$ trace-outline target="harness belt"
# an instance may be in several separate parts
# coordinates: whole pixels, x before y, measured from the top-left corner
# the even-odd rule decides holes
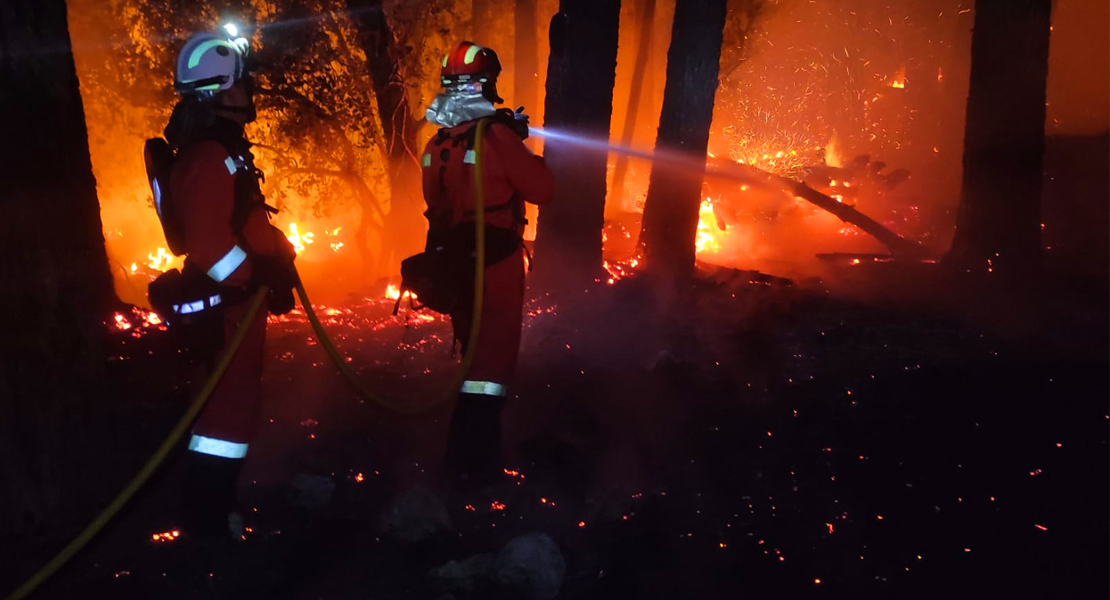
[[[174,313],[183,315],[197,313],[216,306],[222,303],[222,298],[220,294],[217,294],[191,302],[180,304],[174,304],[173,309]]]

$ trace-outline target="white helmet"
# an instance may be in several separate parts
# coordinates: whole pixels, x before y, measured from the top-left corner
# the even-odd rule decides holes
[[[225,35],[207,32],[196,34],[187,41],[179,54],[176,65],[175,88],[181,95],[189,95],[203,101],[211,100],[218,92],[231,88],[235,82],[242,78],[246,70],[246,59],[249,49],[249,41],[242,37],[235,37],[236,31],[229,24]]]

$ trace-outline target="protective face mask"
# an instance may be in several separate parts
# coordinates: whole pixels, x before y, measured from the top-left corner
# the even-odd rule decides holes
[[[492,115],[496,112],[494,105],[482,95],[480,91],[462,90],[452,90],[440,94],[436,96],[426,112],[426,119],[431,122],[443,127],[449,128],[473,120]]]

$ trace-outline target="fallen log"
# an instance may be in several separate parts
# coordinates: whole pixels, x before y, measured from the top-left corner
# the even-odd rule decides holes
[[[803,183],[772,175],[782,184],[785,190],[832,214],[841,220],[854,226],[874,237],[891,251],[892,255],[903,257],[922,257],[928,254],[927,250],[918,243],[907,240],[854,208],[816,190]]]
[[[711,162],[706,172],[706,176],[728,179],[745,185],[777,188],[795,197],[800,198],[832,214],[841,220],[856,227],[875,238],[889,249],[894,256],[909,258],[926,258],[930,253],[923,246],[900,236],[878,222],[857,210],[851,205],[843,203],[801,182],[777,175],[749,165],[731,162],[715,161],[716,165]]]

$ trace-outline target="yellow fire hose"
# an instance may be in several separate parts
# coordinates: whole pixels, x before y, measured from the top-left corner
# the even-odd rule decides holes
[[[262,285],[253,295],[246,315],[222,353],[214,369],[185,412],[158,448],[121,492],[68,544],[54,557],[3,600],[21,600],[29,595],[64,565],[94,537],[122,508],[133,497],[165,459],[200,412],[228,367],[267,296],[269,288]],[[303,285],[298,283],[296,288],[308,318],[322,345],[340,371],[362,396],[383,407],[404,414],[418,414],[454,397],[465,378],[473,361],[481,320],[484,294],[485,234],[482,166],[483,162],[482,139],[489,119],[480,119],[475,138],[475,219],[476,247],[473,310],[470,333],[461,368],[450,390],[443,398],[429,405],[410,409],[390,401],[362,385],[343,359],[326,334],[310,303]]]
[[[90,541],[119,511],[145,483],[177,443],[199,413],[229,365],[266,298],[269,288],[263,285],[253,295],[246,315],[222,353],[215,367],[202,388],[193,399],[185,413],[158,448],[121,492],[66,546],[52,559],[8,596],[4,600],[20,600],[28,595],[52,575]]]

